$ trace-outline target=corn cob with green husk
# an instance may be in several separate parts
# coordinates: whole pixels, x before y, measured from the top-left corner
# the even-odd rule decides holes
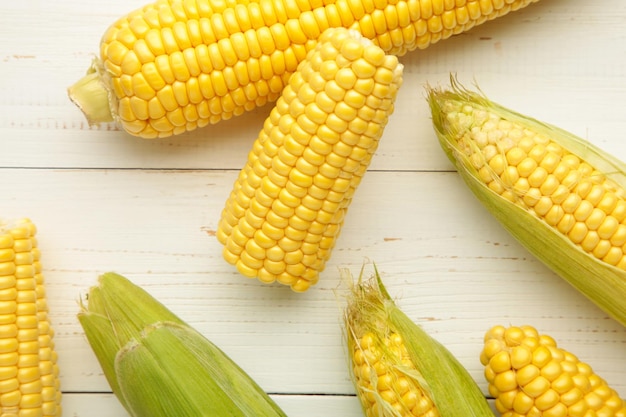
[[[78,315],[79,321],[113,391],[121,403],[132,417],[218,417],[222,416],[243,417],[285,417],[284,413],[250,377],[221,350],[175,315],[145,291],[122,276],[112,273],[106,273],[100,277],[98,286],[91,288],[87,296],[88,304],[84,305]]]
[[[365,415],[370,417],[494,417],[491,409],[477,385],[467,371],[445,347],[431,337],[400,310],[389,296],[377,272],[375,278],[364,282],[359,278],[353,285],[345,312],[344,321],[346,342],[354,385]]]
[[[420,49],[526,6],[539,0],[395,0],[391,1],[349,0],[157,0],[121,17],[110,26],[101,39],[99,55],[86,75],[69,89],[70,98],[83,110],[90,125],[117,120],[123,129],[133,135],[149,138],[170,136],[228,119],[278,98],[298,65],[315,46],[319,37],[326,29],[341,27],[356,30],[390,54],[401,55],[410,50]]]
[[[589,365],[581,361],[573,354],[559,347],[554,339],[547,335],[540,335],[536,329],[530,326],[511,327],[495,326],[486,333],[480,359],[485,368],[484,374],[489,386],[489,392],[495,399],[495,408],[505,417],[626,417],[626,403],[602,378],[595,374]]]
[[[619,322],[626,326],[626,217],[626,165],[589,143],[563,130],[516,113],[490,101],[482,95],[465,90],[452,79],[452,89],[430,89],[428,99],[432,110],[433,124],[441,146],[473,193],[513,236],[534,255]]]

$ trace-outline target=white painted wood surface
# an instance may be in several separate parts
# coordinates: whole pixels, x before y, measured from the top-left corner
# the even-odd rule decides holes
[[[136,140],[111,126],[89,129],[80,112],[68,101],[65,89],[86,71],[103,31],[116,17],[142,5],[144,0],[77,1],[22,0],[3,3],[0,19],[0,214],[1,218],[29,217],[37,224],[62,375],[66,417],[110,417],[127,415],[112,395],[76,320],[77,302],[101,273],[112,270],[125,275],[145,288],[226,351],[293,417],[354,417],[362,415],[349,378],[341,335],[341,297],[337,295],[340,267],[350,267],[356,274],[363,262],[376,261],[389,290],[406,313],[450,349],[487,391],[478,357],[484,332],[493,324],[530,324],[555,337],[561,345],[588,362],[626,398],[626,331],[532,257],[495,222],[467,190],[437,145],[424,96],[424,85],[446,85],[451,71],[466,85],[476,82],[495,101],[578,134],[626,161],[626,1],[547,0],[405,57],[405,79],[396,107],[371,168],[359,188],[334,253],[318,285],[303,295],[243,278],[222,260],[214,232],[222,205],[270,106],[235,119],[168,140]]]

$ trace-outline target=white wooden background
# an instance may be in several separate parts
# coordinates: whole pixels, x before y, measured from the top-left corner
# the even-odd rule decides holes
[[[467,86],[475,81],[494,100],[581,136],[626,160],[626,1],[546,0],[423,50],[404,56],[405,78],[396,107],[371,168],[358,190],[332,258],[316,287],[304,294],[242,278],[223,260],[214,233],[222,205],[270,106],[222,124],[166,140],[136,140],[111,126],[91,129],[67,98],[65,89],[86,71],[103,31],[117,17],[144,4],[144,0],[23,0],[3,2],[0,23],[0,211],[2,218],[29,217],[37,224],[61,369],[65,416],[113,417],[126,415],[111,393],[77,321],[78,301],[101,273],[115,270],[141,285],[222,348],[294,417],[354,417],[362,415],[349,378],[341,334],[341,298],[337,296],[338,268],[347,266],[357,273],[363,262],[376,261],[390,292],[407,314],[444,344],[462,361],[486,392],[478,357],[484,332],[494,324],[530,324],[554,336],[562,346],[577,354],[626,397],[626,331],[526,252],[484,210],[465,187],[437,145],[424,95],[424,85],[446,85],[451,71]]]

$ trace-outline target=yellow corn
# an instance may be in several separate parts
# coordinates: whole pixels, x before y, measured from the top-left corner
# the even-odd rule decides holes
[[[391,299],[377,273],[370,280],[353,282],[351,275],[347,273],[343,276],[349,280],[348,284],[351,288],[344,316],[345,337],[351,374],[356,392],[366,417],[494,417],[490,407],[478,386],[466,370],[451,353],[402,312]]]
[[[530,119],[491,102],[483,96],[463,89],[452,81],[454,87],[450,91],[430,90],[429,99],[433,114],[433,123],[442,147],[470,188],[486,207],[525,247],[613,317],[626,326],[626,202],[626,165],[587,142],[553,126]]]
[[[354,29],[371,39],[387,53],[400,55],[417,48],[425,48],[431,44],[528,5],[539,0],[396,0],[392,1],[348,0],[238,0],[158,0],[117,20],[106,32],[101,40],[100,55],[86,76],[70,88],[70,96],[85,113],[90,125],[115,120],[129,133],[145,138],[162,137],[177,134],[233,117],[277,98],[298,64],[314,46],[325,29],[339,27]]]
[[[11,222],[0,222],[0,415],[4,417],[28,417],[32,416],[57,417],[61,415],[61,396],[57,358],[53,340],[54,334],[48,319],[48,309],[40,260],[40,252],[37,246],[35,225],[27,218]]]
[[[626,417],[626,402],[619,397],[618,393],[607,385],[606,381],[593,372],[589,365],[581,361],[573,354],[559,347],[554,339],[547,335],[540,335],[536,329],[530,326],[511,327],[495,326],[486,333],[480,359],[485,368],[484,374],[489,386],[489,392],[495,399],[496,409],[505,417],[529,417],[533,416],[554,417]]]
[[[315,48],[300,65],[267,119],[257,139],[226,203],[218,227],[217,237],[224,246],[223,257],[244,275],[269,283],[276,281],[290,286],[294,291],[304,291],[317,282],[341,229],[346,211],[375,151],[393,107],[396,94],[402,80],[402,67],[395,56],[388,55],[357,32],[341,28],[326,30]]]

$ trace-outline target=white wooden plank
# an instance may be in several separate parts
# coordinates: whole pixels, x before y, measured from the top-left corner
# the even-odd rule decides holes
[[[296,294],[285,288],[266,286],[241,277],[219,257],[221,249],[213,235],[222,205],[236,173],[232,172],[111,170],[3,170],[6,215],[15,217],[26,214],[38,224],[50,297],[50,306],[56,326],[65,390],[106,390],[106,384],[76,322],[77,301],[101,272],[115,270],[145,287],[232,356],[270,393],[352,393],[341,337],[341,303],[338,268],[347,267],[357,273],[364,261],[376,261],[391,292],[408,314],[449,347],[484,387],[478,356],[484,332],[493,324],[531,324],[549,333],[602,371],[603,376],[624,391],[626,367],[622,357],[626,331],[525,252],[477,203],[455,173],[368,173],[358,192],[333,255],[318,285],[305,294]],[[25,188],[22,184],[33,184],[44,193]]]

